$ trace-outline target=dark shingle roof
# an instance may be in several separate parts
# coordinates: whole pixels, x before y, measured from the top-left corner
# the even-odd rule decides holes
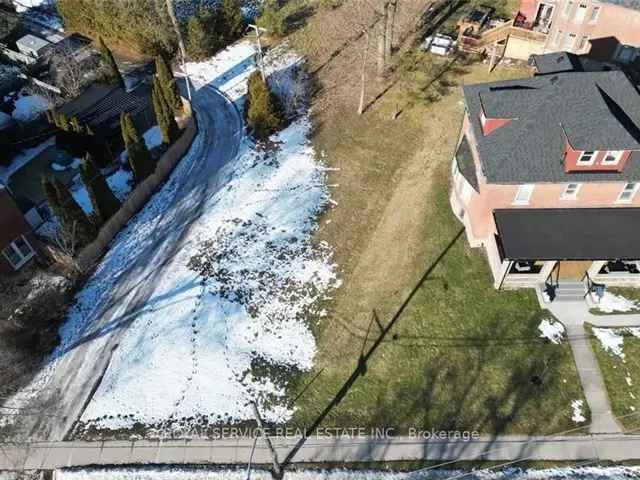
[[[635,259],[640,258],[640,242],[634,241],[640,234],[640,208],[582,208],[560,209],[499,209],[494,211],[494,216],[504,257],[511,260],[594,260]]]
[[[636,10],[640,10],[640,0],[599,0],[603,3],[605,3],[617,5],[628,8]]]
[[[582,63],[577,55],[569,52],[554,52],[550,53],[537,55],[531,55],[531,61],[535,66],[538,74],[549,74],[576,71],[579,72],[584,70]]]
[[[640,95],[622,71],[603,72],[576,72],[542,76],[525,79],[464,86],[464,95],[473,131],[477,144],[484,173],[489,183],[503,183],[640,180],[640,152],[633,152],[623,172],[605,173],[565,173],[564,168],[564,150],[566,138],[576,150],[640,150]],[[512,118],[511,122],[486,136],[482,133],[479,117],[482,107],[489,118]]]
[[[475,164],[473,158],[466,136],[464,136],[458,148],[455,155],[458,168],[463,176],[475,190],[479,192],[479,188]]]

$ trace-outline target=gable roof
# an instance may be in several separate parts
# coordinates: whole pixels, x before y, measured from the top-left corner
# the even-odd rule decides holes
[[[640,95],[623,72],[619,71],[602,72],[573,72],[522,79],[465,86],[463,90],[470,121],[479,152],[483,171],[489,183],[503,183],[640,180],[640,100]],[[575,150],[639,150],[633,153],[623,172],[601,173],[565,173],[564,168],[564,151],[567,140]],[[483,109],[487,118],[509,118],[514,120],[484,137],[480,123],[480,113]]]
[[[532,54],[529,61],[536,67],[537,73],[541,75],[575,71],[585,71],[579,56],[569,52],[562,51],[543,54]]]
[[[597,260],[632,259],[640,258],[640,243],[634,240],[640,233],[640,208],[580,208],[558,209],[498,209],[493,212],[504,258],[511,260]]]

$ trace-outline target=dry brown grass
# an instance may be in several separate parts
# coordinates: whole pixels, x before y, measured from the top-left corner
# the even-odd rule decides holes
[[[321,374],[296,404],[299,409],[293,421],[307,426],[353,371],[374,309],[385,324],[426,269],[460,227],[450,213],[447,198],[450,164],[459,134],[464,109],[460,87],[465,84],[529,76],[529,70],[521,68],[499,68],[489,75],[486,64],[457,61],[441,76],[448,61],[415,54],[408,41],[395,56],[396,70],[380,83],[373,78],[374,56],[370,58],[367,103],[371,105],[361,117],[356,114],[359,85],[359,70],[364,36],[350,42],[347,28],[354,13],[348,2],[344,8],[316,14],[293,38],[293,45],[308,55],[318,86],[314,102],[314,144],[330,168],[329,181],[336,206],[321,218],[317,239],[333,245],[343,284],[326,306],[330,315],[317,326],[318,352],[314,372],[300,381],[294,390],[300,392],[317,371]],[[512,293],[494,292],[482,254],[469,248],[462,237],[437,272],[438,292],[418,294],[401,322],[368,366],[366,378],[359,380],[326,423],[345,426],[452,427],[477,428],[486,431],[550,431],[571,425],[569,399],[582,397],[568,346],[540,345],[536,331],[541,314],[534,297],[526,292]],[[420,10],[430,2],[417,0],[399,21],[398,38],[412,30]],[[510,338],[527,339],[523,344],[507,346],[509,339],[497,345],[482,339],[494,337],[497,331]],[[432,336],[458,339],[470,347],[450,347],[428,339]],[[532,388],[530,380],[541,368],[549,373],[543,388]],[[466,368],[476,372],[466,376]],[[402,114],[392,119],[398,109]]]

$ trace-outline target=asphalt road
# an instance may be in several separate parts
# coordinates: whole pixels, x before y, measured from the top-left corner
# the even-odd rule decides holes
[[[67,437],[93,395],[121,338],[141,308],[153,293],[157,283],[173,260],[174,254],[187,243],[189,229],[199,217],[206,200],[222,186],[224,181],[218,173],[221,167],[236,158],[243,133],[242,119],[232,103],[220,92],[211,87],[205,87],[194,93],[193,106],[198,120],[199,132],[193,144],[191,153],[195,160],[177,188],[174,200],[166,212],[158,217],[152,233],[136,244],[137,254],[128,268],[86,321],[79,336],[84,339],[61,357],[49,381],[39,387],[37,396],[21,412],[9,437],[18,440],[32,440],[61,441]]]
[[[538,437],[516,436],[482,437],[470,440],[439,439],[433,440],[403,437],[377,439],[372,437],[344,438],[311,438],[294,458],[294,463],[314,463],[431,460],[445,462],[454,460],[465,461],[479,460],[502,461],[518,467],[517,462],[527,460],[565,460],[585,465],[595,465],[602,461],[637,460],[640,456],[640,435],[611,435],[577,436]],[[104,442],[76,442],[14,446],[0,443],[0,470],[54,469],[73,466],[104,465],[178,465],[248,464],[253,443],[250,438],[236,440]],[[251,463],[269,465],[273,460],[264,441],[259,440]],[[284,458],[296,439],[273,440],[280,460]],[[455,468],[455,463],[451,463],[448,468]]]

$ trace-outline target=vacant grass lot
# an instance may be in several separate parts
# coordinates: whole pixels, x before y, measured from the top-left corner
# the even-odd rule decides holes
[[[346,51],[327,62],[331,47],[322,48],[323,55],[310,53],[311,69],[323,66],[317,76],[320,91],[315,100],[315,144],[332,170],[329,177],[337,207],[323,216],[317,238],[328,241],[334,248],[344,284],[327,303],[328,317],[316,326],[319,351],[315,370],[299,380],[292,393],[298,409],[293,421],[299,426],[309,425],[355,369],[374,308],[385,325],[430,264],[435,261],[462,228],[450,211],[448,196],[450,164],[460,128],[463,111],[461,84],[527,76],[525,69],[498,69],[489,75],[485,63],[467,65],[457,62],[444,69],[446,62],[419,56],[402,63],[392,80],[385,83],[370,82],[366,95],[370,106],[363,116],[356,115],[358,76],[353,73],[362,44],[355,44],[353,56]],[[462,235],[442,258],[367,367],[367,371],[330,415],[324,426],[363,427],[395,427],[399,433],[412,428],[474,430],[485,432],[552,433],[575,427],[571,419],[571,400],[584,399],[569,346],[551,344],[539,339],[538,324],[547,314],[541,311],[532,292],[494,292],[483,253],[470,249]],[[306,37],[296,44],[303,52],[312,42]],[[368,346],[379,331],[374,324],[368,337]],[[401,114],[393,121],[393,112]]]
[[[623,347],[624,359],[604,350],[600,341],[596,337],[591,337],[591,343],[599,363],[608,392],[611,405],[614,415],[619,417],[624,416],[620,421],[627,431],[640,429],[640,413],[634,416],[634,412],[640,412],[640,338],[625,333]]]

